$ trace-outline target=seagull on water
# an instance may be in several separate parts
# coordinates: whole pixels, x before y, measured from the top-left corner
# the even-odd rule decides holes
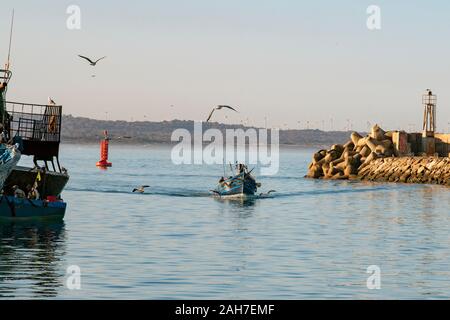
[[[52,98],[50,97],[48,97],[48,104],[51,105],[56,105],[56,104]]]
[[[139,188],[134,188],[132,192],[135,193],[133,192],[143,193],[145,192],[145,188],[151,187],[147,185],[142,185],[144,186],[140,186]]]
[[[213,108],[208,117],[206,121],[206,122],[210,122],[209,121],[211,118],[213,114],[216,110],[221,110],[222,108],[226,108],[232,110],[236,112],[238,112],[237,110],[230,106],[224,105],[218,105],[217,107]]]
[[[94,61],[87,57],[86,56],[78,55],[79,57],[84,59],[88,61],[89,62],[91,66],[96,66],[97,63],[101,60],[107,57],[105,56],[103,57],[98,59],[95,61]]]

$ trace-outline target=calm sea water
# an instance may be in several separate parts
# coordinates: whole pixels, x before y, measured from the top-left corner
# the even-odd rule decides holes
[[[220,201],[209,196],[207,191],[214,186],[222,172],[222,166],[173,166],[170,160],[170,148],[153,146],[127,147],[112,144],[110,155],[113,167],[106,171],[97,170],[98,146],[64,145],[62,149],[62,164],[69,169],[71,179],[63,195],[69,205],[64,223],[1,223],[0,228],[0,297],[4,298],[183,299],[261,299],[366,298],[371,299],[450,298],[450,189],[436,186],[368,183],[335,181],[316,181],[303,178],[312,150],[300,149],[282,149],[279,175],[260,178],[262,191],[277,190],[273,197],[248,201]],[[69,290],[66,286],[66,268],[77,264],[81,269],[81,290]],[[367,269],[372,264],[381,268],[381,290],[369,290],[366,285]],[[132,194],[131,190],[142,183],[151,185],[146,194]]]

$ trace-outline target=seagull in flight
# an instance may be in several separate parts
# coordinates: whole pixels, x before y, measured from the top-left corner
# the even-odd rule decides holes
[[[216,110],[221,110],[222,108],[226,108],[232,110],[236,112],[238,112],[237,110],[230,106],[224,105],[218,105],[217,107],[213,108],[208,117],[206,121],[206,122],[210,122],[209,121],[211,118],[213,114]]]
[[[52,106],[56,105],[56,104],[52,98],[50,97],[48,97],[48,104],[50,105],[54,105]]]
[[[135,193],[133,192],[143,193],[145,192],[145,188],[151,187],[147,185],[144,185],[137,188],[134,188],[132,192]]]
[[[95,61],[94,61],[87,57],[86,56],[78,55],[79,57],[84,59],[88,61],[89,62],[91,66],[96,66],[97,63],[101,60],[107,57],[105,56],[103,57],[98,59]]]
[[[260,197],[265,196],[269,196],[271,192],[272,193],[277,191],[275,190],[270,190],[266,193],[260,193],[259,197],[260,195]]]

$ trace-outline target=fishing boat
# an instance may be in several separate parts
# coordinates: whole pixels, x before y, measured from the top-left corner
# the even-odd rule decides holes
[[[254,196],[257,191],[257,189],[260,185],[251,174],[253,169],[249,171],[246,165],[242,164],[236,164],[235,169],[236,170],[234,175],[227,178],[225,177],[221,177],[216,188],[211,191],[214,195],[223,198],[235,198],[250,197]]]
[[[61,198],[61,194],[69,179],[68,171],[59,165],[59,151],[61,127],[62,106],[33,104],[6,101],[6,93],[12,74],[7,63],[8,68],[0,70],[0,210],[0,219],[56,218],[61,219],[65,216],[66,204]],[[17,165],[22,156],[31,156],[35,167],[26,167]]]

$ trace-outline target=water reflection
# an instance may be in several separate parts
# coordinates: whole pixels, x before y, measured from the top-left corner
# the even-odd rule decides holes
[[[256,203],[257,198],[256,197],[252,197],[232,198],[223,198],[215,197],[214,199],[219,202],[226,204],[227,204],[232,207],[239,208],[246,208],[253,207]]]
[[[65,253],[65,241],[66,239],[64,222],[42,223],[25,223],[9,222],[11,223],[0,222],[0,297],[19,297],[23,296],[28,297],[43,298],[56,296],[59,288],[64,284],[64,274],[62,271],[61,260]]]

